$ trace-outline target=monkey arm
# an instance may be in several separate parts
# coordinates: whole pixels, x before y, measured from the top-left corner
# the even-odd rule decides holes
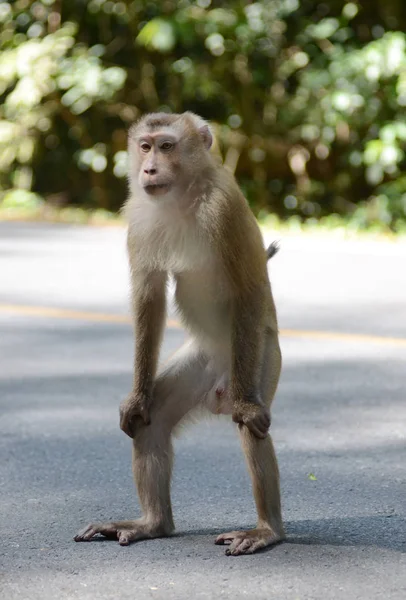
[[[149,411],[153,385],[157,367],[160,343],[164,328],[166,308],[166,284],[167,274],[163,272],[152,272],[141,269],[135,269],[132,264],[132,294],[134,321],[135,338],[134,383],[132,393],[120,404],[120,427],[129,437],[134,438],[137,420],[140,416],[146,425],[150,423]]]
[[[265,323],[264,319],[265,315],[264,304],[261,297],[264,293],[259,289],[254,289],[235,300],[233,313],[232,336],[232,359],[231,390],[236,401],[240,399],[251,400],[255,403],[258,396],[258,390],[261,362],[263,350]]]
[[[259,228],[247,202],[238,189],[234,180],[229,179],[229,183],[233,188],[234,195],[221,194],[217,199],[221,209],[216,231],[216,242],[229,283],[232,296],[232,315],[231,336],[232,356],[230,390],[234,406],[233,420],[239,423],[243,423],[258,437],[265,437],[270,424],[269,411],[260,395],[259,383],[264,350],[266,325],[269,315],[269,281],[267,273],[267,258]]]
[[[151,392],[157,368],[159,349],[164,329],[166,310],[166,290],[167,272],[147,272],[143,270],[132,270],[133,307],[135,338],[134,381],[134,393],[149,396]]]
[[[263,299],[263,289],[253,290],[248,295],[237,300],[235,305],[232,344],[231,392],[233,403],[233,420],[240,424],[245,424],[256,437],[262,438],[266,436],[270,423],[269,411],[260,393],[260,386],[259,382],[264,346],[264,333],[265,329],[264,318],[265,312]]]

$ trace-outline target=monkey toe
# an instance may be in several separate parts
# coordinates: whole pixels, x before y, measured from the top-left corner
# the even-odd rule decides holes
[[[120,530],[118,531],[117,532],[117,536],[119,544],[119,545],[124,546],[128,546],[133,539],[133,538],[130,531]]]
[[[117,535],[117,530],[113,523],[107,524],[90,524],[78,532],[78,534],[74,537],[74,541],[79,542],[86,541],[90,541],[95,535],[100,534],[107,538],[116,539]]]
[[[277,543],[283,539],[283,536],[275,534],[271,529],[255,529],[250,531],[234,531],[219,535],[215,540],[215,544],[224,545],[229,545],[224,554],[231,556],[236,556],[244,554],[252,554],[258,550]]]
[[[79,533],[74,536],[74,541],[79,542],[84,541],[88,541],[94,534],[95,533],[90,525],[83,529],[78,532]]]
[[[226,555],[238,556],[238,555],[247,553],[253,542],[250,538],[245,538],[239,536],[234,539],[230,546],[225,552]]]
[[[227,533],[221,534],[216,538],[215,543],[217,545],[226,545],[231,543],[235,537],[236,537],[242,532],[236,531],[232,531]]]
[[[98,534],[108,539],[117,540],[121,546],[127,546],[133,542],[146,539],[170,535],[170,531],[166,527],[151,525],[141,521],[120,521],[116,522],[99,524],[90,524],[83,529],[74,537],[74,541],[78,542],[89,541]]]
[[[156,536],[156,532],[151,528],[146,527],[142,526],[135,526],[133,527],[126,527],[122,529],[117,529],[116,535],[118,542],[121,546],[127,546],[136,541],[151,538]]]

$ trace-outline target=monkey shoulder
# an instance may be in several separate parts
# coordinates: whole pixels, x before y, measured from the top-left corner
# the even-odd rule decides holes
[[[230,249],[237,248],[239,253],[251,256],[255,254],[257,259],[264,254],[262,236],[259,226],[251,209],[234,176],[227,168],[223,167],[219,172],[214,182],[207,206],[205,206],[206,215],[206,226],[209,236],[214,237],[213,241],[221,244],[222,248],[226,247]],[[262,262],[266,264],[265,255]]]

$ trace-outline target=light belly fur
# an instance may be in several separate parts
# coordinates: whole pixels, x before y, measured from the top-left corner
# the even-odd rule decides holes
[[[185,272],[175,275],[176,287],[175,297],[178,310],[187,328],[193,337],[198,338],[200,347],[213,357],[208,363],[207,368],[214,376],[215,383],[208,393],[205,399],[205,404],[208,410],[215,414],[231,414],[233,406],[228,391],[228,386],[231,361],[231,302],[224,286],[214,285],[214,280],[204,270],[197,274]],[[209,375],[208,380],[213,379]]]

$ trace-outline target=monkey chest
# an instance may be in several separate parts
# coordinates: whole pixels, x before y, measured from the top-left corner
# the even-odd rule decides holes
[[[211,339],[216,339],[227,336],[230,330],[230,301],[227,290],[219,276],[215,277],[209,270],[203,269],[195,273],[189,272],[179,273],[174,275],[176,285],[175,298],[177,306],[187,327],[195,333]]]

